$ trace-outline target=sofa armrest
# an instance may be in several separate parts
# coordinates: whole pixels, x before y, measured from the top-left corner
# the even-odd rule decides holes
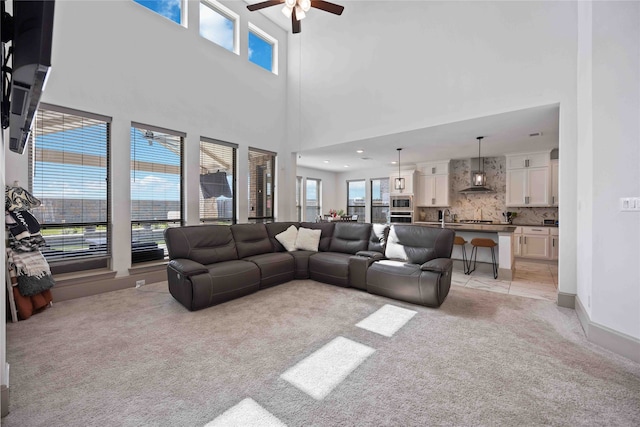
[[[421,271],[432,271],[442,273],[451,270],[453,263],[452,259],[448,258],[437,258],[426,262],[421,265]]]
[[[384,255],[382,253],[375,251],[357,251],[356,256],[366,257],[375,261],[376,260],[384,259]]]
[[[174,259],[169,262],[168,267],[170,267],[179,273],[186,277],[189,277],[201,274],[208,273],[209,270],[203,265],[195,261],[187,259]]]

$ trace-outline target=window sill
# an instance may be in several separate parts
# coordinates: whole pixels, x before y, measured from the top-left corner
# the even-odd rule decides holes
[[[141,274],[147,272],[151,272],[158,271],[166,269],[168,263],[168,259],[163,259],[165,260],[161,260],[145,262],[137,263],[131,266],[128,270],[129,274],[132,275],[137,274]]]
[[[96,281],[115,278],[116,272],[105,268],[103,269],[87,270],[69,273],[56,274],[52,275],[57,287],[69,286],[78,284],[85,283],[90,279],[92,281]]]

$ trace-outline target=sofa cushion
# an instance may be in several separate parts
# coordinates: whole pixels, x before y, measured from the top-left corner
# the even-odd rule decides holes
[[[389,231],[389,225],[385,224],[372,224],[371,234],[368,247],[368,251],[374,251],[384,253]]]
[[[295,225],[292,225],[284,231],[276,235],[275,238],[286,250],[290,252],[296,250],[296,241],[298,233],[298,230]]]
[[[275,237],[278,233],[279,234],[287,229],[293,224],[297,229],[301,224],[297,222],[275,222],[271,223],[265,223],[268,235],[270,239],[275,252],[283,252],[287,250],[284,247]]]
[[[260,270],[260,275],[261,279],[260,284],[261,289],[273,286],[293,280],[295,273],[295,264],[294,259],[289,253],[277,252],[268,253],[252,256],[242,259],[256,264]]]
[[[321,230],[316,230],[300,227],[298,230],[297,236],[295,244],[296,249],[301,250],[305,250],[317,252],[321,236]]]
[[[238,255],[239,258],[244,258],[255,255],[266,253],[273,252],[273,248],[266,229],[265,224],[260,223],[256,224],[236,224],[231,226],[231,230],[235,241]]]
[[[202,225],[200,226],[186,226],[182,227],[168,228],[164,231],[164,235],[170,259],[182,258],[186,259],[190,259],[204,265],[220,262],[238,259],[235,242],[229,225]]]
[[[414,237],[419,237],[418,230],[422,228],[427,229],[429,227],[416,226],[411,228],[416,231],[416,236],[414,236],[406,230],[393,226],[389,231],[389,239],[384,253],[387,258],[407,262],[413,264],[422,264],[435,258],[437,258],[435,249],[425,241],[421,241]]]
[[[307,251],[301,250],[291,252],[287,252],[294,258],[295,266],[295,272],[294,279],[309,279],[309,260],[310,256],[318,252]]]
[[[367,223],[360,223],[338,222],[335,226],[333,236],[330,245],[330,251],[351,254],[368,249],[369,242],[371,231],[371,224]]]
[[[300,227],[308,228],[313,229],[320,229],[322,233],[321,232],[321,237],[320,242],[318,246],[318,250],[324,252],[329,250],[330,245],[336,223],[334,222],[321,222],[319,223],[305,222],[300,223]]]
[[[320,252],[312,255],[309,259],[309,274],[311,279],[326,283],[345,287],[349,287],[349,265],[350,259],[353,255],[343,253],[331,252]]]

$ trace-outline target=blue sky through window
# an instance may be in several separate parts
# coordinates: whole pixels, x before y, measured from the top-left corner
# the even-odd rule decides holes
[[[175,152],[167,148],[161,143],[154,141],[150,144],[143,131],[136,128],[131,128],[131,159],[140,162],[146,162],[154,165],[154,171],[130,169],[131,187],[131,200],[157,200],[180,201],[180,174],[166,173],[162,171],[165,165],[179,168],[181,163],[180,156]],[[156,137],[162,138],[162,134],[154,133]],[[170,140],[176,137],[169,136]]]
[[[133,0],[138,3],[179,24],[181,23],[181,0]]]
[[[273,45],[251,31],[249,31],[248,44],[248,56],[250,61],[269,71],[273,71],[273,66],[272,62],[273,58]]]
[[[233,21],[224,16],[213,8],[203,3],[200,3],[200,35],[205,38],[221,46],[230,51],[234,51],[234,25]]]

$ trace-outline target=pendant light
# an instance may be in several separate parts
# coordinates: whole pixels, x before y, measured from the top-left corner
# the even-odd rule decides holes
[[[398,178],[395,178],[394,189],[400,191],[404,190],[405,188],[405,180],[402,176],[401,178],[400,167],[400,153],[402,149],[403,148],[397,148],[398,154]]]
[[[477,171],[473,171],[472,176],[472,186],[486,186],[486,176],[484,172],[484,163],[481,159],[481,155],[480,148],[481,141],[484,137],[481,136],[477,137],[478,141],[478,168],[481,169]]]

